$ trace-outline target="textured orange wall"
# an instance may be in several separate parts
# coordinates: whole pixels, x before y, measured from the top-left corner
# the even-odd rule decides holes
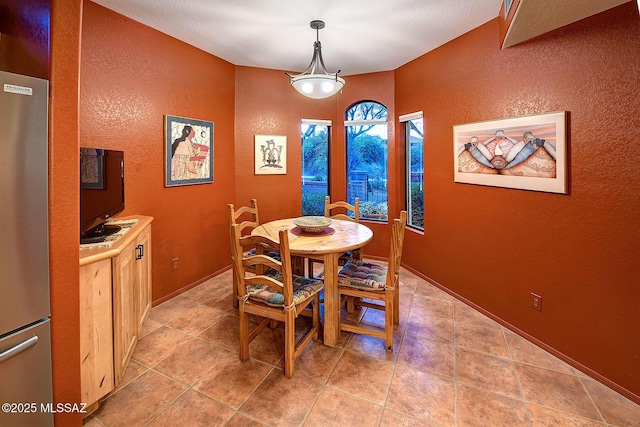
[[[225,205],[234,199],[234,65],[222,60],[89,1],[85,1],[82,38],[80,142],[82,146],[125,150],[125,212],[119,216],[141,214],[153,216],[153,300],[157,301],[228,266],[230,261]],[[164,118],[166,114],[214,122],[214,183],[165,188],[164,183]],[[171,261],[179,257],[179,270],[171,272]]]
[[[49,230],[52,357],[54,402],[80,403],[80,381],[79,270],[78,266],[79,248],[79,238],[73,231],[78,230],[79,218],[79,164],[78,160],[79,132],[79,110],[78,101],[80,49],[80,34],[82,10],[82,0],[52,0],[50,103],[49,189]],[[59,426],[81,425],[82,414],[56,413],[54,422]]]
[[[363,100],[374,100],[388,107],[389,117],[393,117],[394,106],[393,95],[393,72],[388,72],[345,77],[346,83],[344,91],[328,99],[316,100],[305,98],[292,88],[282,70],[278,71],[246,67],[236,67],[236,137],[235,141],[236,173],[235,203],[239,206],[248,204],[250,199],[257,198],[259,205],[261,222],[266,222],[277,218],[301,216],[301,147],[300,124],[302,118],[332,120],[330,173],[332,198],[337,200],[346,198],[344,131],[345,110],[355,102]],[[287,135],[288,158],[287,175],[254,175],[254,135]],[[388,238],[385,234],[386,225],[369,223],[375,231],[374,241],[364,250],[379,256],[386,256],[388,251]],[[393,149],[390,151],[390,177],[395,173]],[[393,125],[390,123],[390,145],[394,143]]]
[[[0,70],[46,79],[49,79],[49,68],[50,8],[51,0],[1,0],[0,5]]]
[[[640,175],[637,168],[640,151],[640,98],[637,93],[640,70],[640,19],[634,1],[511,48],[499,50],[498,19],[478,28],[396,70],[396,111],[401,114],[423,109],[425,124],[425,236],[407,233],[402,262],[585,367],[615,383],[637,399],[640,394],[640,367],[638,254],[640,250]],[[453,183],[453,126],[457,124],[558,111],[568,111],[569,194],[565,195]],[[543,312],[530,309],[531,291],[543,296]]]

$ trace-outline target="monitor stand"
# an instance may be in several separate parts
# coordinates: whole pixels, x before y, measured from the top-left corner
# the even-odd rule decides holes
[[[101,224],[101,225],[90,230],[81,236],[80,242],[81,244],[98,243],[104,242],[107,237],[120,231],[121,227],[117,225],[109,225]]]

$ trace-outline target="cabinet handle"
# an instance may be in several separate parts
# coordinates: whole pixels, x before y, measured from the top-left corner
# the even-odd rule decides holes
[[[136,246],[136,250],[138,251],[138,254],[137,254],[135,259],[137,260],[141,259],[144,255],[144,245],[140,245],[142,244]]]

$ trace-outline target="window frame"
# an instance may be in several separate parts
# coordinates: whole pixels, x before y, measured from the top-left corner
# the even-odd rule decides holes
[[[304,175],[304,134],[302,130],[303,126],[308,125],[324,126],[326,129],[327,141],[326,139],[327,149],[327,156],[326,160],[327,164],[326,181],[326,195],[331,195],[331,138],[332,122],[331,120],[317,119],[301,119],[300,125],[301,147],[301,206],[302,214],[305,215],[304,204],[303,206],[304,194],[304,182],[305,184]],[[322,208],[318,212],[314,212],[313,214],[322,216],[324,213],[324,196],[322,199]]]
[[[424,232],[424,190],[425,186],[424,179],[424,119],[422,111],[412,113],[399,116],[399,122],[404,124],[405,165],[405,208],[407,212],[407,227]],[[411,165],[412,161],[411,150],[411,133],[412,129],[411,124],[419,118],[422,123],[422,157],[421,161],[422,165],[422,179],[421,183],[422,199],[422,226],[413,223],[412,188],[412,183],[411,176],[413,171]]]
[[[385,125],[385,163],[386,187],[385,189],[386,195],[384,203],[386,206],[384,214],[376,213],[377,209],[376,204],[381,204],[372,201],[372,212],[370,217],[366,215],[368,200],[360,200],[360,220],[385,223],[389,222],[389,124],[388,107],[382,103],[377,101],[368,99],[355,102],[348,106],[345,110],[344,130],[345,134],[345,181],[346,185],[347,201],[354,203],[349,199],[350,187],[349,152],[349,132],[348,128],[354,126],[362,126],[373,125],[371,126]],[[354,120],[349,120],[350,112],[359,106],[364,104],[376,104],[381,107],[380,111],[384,113],[384,119],[366,119],[358,118]],[[369,185],[367,175],[367,188]],[[378,219],[375,215],[379,215]],[[368,130],[362,133],[370,131]]]

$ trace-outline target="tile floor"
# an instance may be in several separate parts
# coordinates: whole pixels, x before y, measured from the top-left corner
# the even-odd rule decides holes
[[[231,271],[226,272],[152,309],[121,385],[102,402],[98,410],[84,420],[84,427],[109,426],[434,426],[581,426],[640,426],[640,407],[586,376],[404,269],[401,273],[401,321],[396,333],[395,352],[387,353],[381,340],[343,332],[338,346],[332,349],[317,342],[310,344],[296,362],[294,379],[286,379],[282,374],[283,331],[267,329],[250,345],[251,359],[243,364],[237,359],[238,312],[231,308]],[[383,320],[377,311],[358,311],[352,320],[379,324]]]

